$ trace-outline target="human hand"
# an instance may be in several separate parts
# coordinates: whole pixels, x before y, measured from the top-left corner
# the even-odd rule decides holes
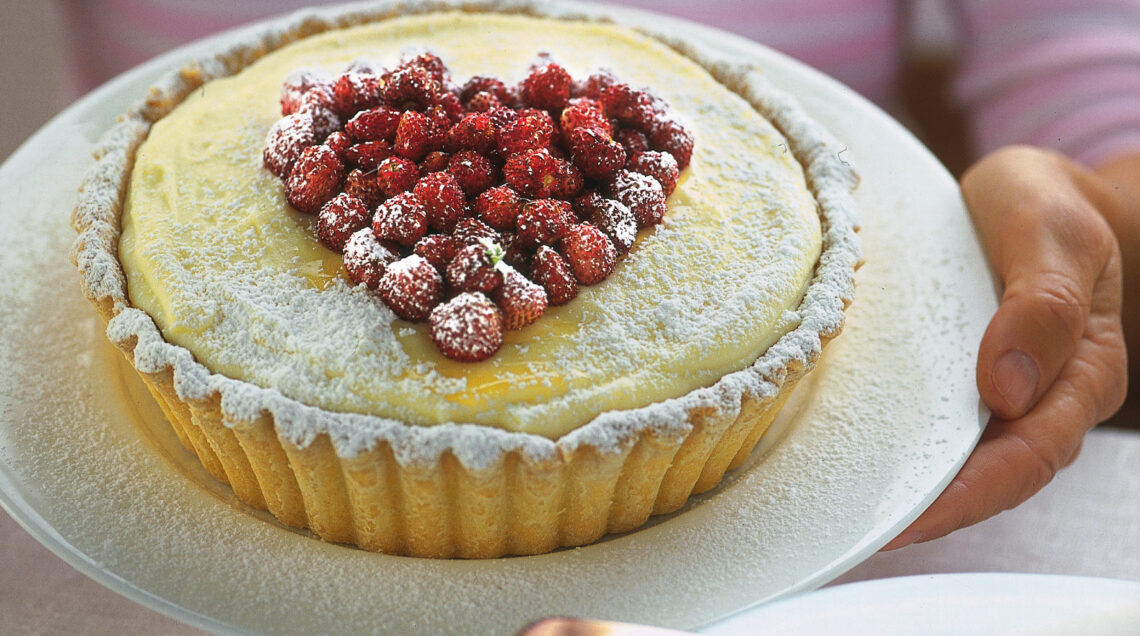
[[[1076,457],[1086,431],[1112,415],[1123,403],[1127,387],[1126,356],[1121,326],[1122,276],[1120,251],[1102,211],[1124,204],[1097,176],[1058,154],[1027,147],[1009,147],[983,158],[962,177],[962,192],[984,247],[1004,287],[999,307],[980,343],[976,380],[982,399],[993,413],[979,443],[949,486],[917,520],[883,549],[887,550],[940,537],[1010,509],[1032,496]]]

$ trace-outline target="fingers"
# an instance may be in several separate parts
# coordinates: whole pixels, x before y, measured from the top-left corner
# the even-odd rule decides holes
[[[1117,256],[1111,231],[1084,190],[1090,187],[1064,158],[1029,149],[1011,149],[984,159],[962,179],[963,193],[983,244],[1004,287],[1001,303],[980,344],[976,381],[983,400],[1000,418],[1011,419],[1025,414],[1050,388],[1086,331],[1095,286]]]

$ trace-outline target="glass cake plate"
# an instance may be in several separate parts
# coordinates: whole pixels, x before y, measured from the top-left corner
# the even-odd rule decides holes
[[[865,261],[845,332],[830,344],[817,370],[800,384],[764,447],[713,491],[638,531],[547,555],[476,561],[440,561],[381,555],[315,540],[242,505],[179,445],[144,387],[104,337],[101,322],[82,294],[67,252],[74,237],[67,218],[97,139],[160,75],[247,33],[243,28],[179,49],[124,74],[68,108],[28,140],[0,169],[0,299],[0,505],[37,539],[76,569],[127,597],[181,621],[218,632],[280,632],[509,633],[544,615],[576,615],[693,629],[757,604],[822,585],[874,553],[929,505],[965,461],[988,417],[974,386],[975,347],[996,304],[993,279],[951,176],[928,151],[896,122],[844,86],[778,53],[730,34],[653,14],[605,9],[620,21],[683,37],[690,43],[756,65],[847,145],[839,154],[858,167]]]

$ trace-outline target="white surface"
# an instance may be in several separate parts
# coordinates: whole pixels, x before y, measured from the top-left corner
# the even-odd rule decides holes
[[[157,73],[183,58],[185,51],[165,56],[113,82],[55,118],[1,168],[0,320],[0,503],[34,536],[79,570],[129,597],[190,623],[216,630],[330,631],[343,630],[505,632],[545,614],[573,614],[682,627],[699,625],[763,600],[821,585],[863,560],[918,515],[961,465],[985,422],[973,384],[973,349],[995,304],[991,281],[953,181],[929,154],[894,122],[844,88],[766,49],[718,32],[692,26],[693,36],[735,57],[756,63],[850,146],[844,154],[860,167],[866,255],[848,327],[782,418],[796,427],[780,445],[685,510],[640,531],[579,549],[535,557],[479,561],[430,561],[378,555],[321,543],[258,518],[202,476],[166,434],[149,432],[158,412],[101,335],[102,326],[80,293],[66,253],[72,237],[66,218],[93,141]]]
[[[945,574],[887,579],[844,585],[776,602],[709,627],[703,632],[718,636],[750,635],[763,633],[805,636],[834,634],[890,636],[986,635],[1058,636],[1072,634],[1134,636],[1140,628],[1140,582],[1053,575],[1005,574]]]

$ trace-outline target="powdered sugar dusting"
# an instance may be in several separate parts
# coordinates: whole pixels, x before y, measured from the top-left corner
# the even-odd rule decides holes
[[[75,220],[82,234],[75,251],[89,294],[114,304],[117,315],[108,326],[108,336],[121,347],[133,348],[136,367],[145,372],[173,368],[176,390],[190,402],[218,396],[227,421],[237,424],[270,412],[282,436],[302,446],[326,432],[344,457],[386,441],[403,464],[433,462],[446,450],[471,469],[488,465],[512,449],[537,460],[588,443],[613,451],[646,427],[677,437],[689,429],[688,414],[698,406],[728,412],[739,409],[742,396],[762,397],[774,394],[791,362],[811,363],[819,354],[822,339],[838,333],[853,290],[853,270],[860,257],[850,191],[856,181],[849,166],[838,159],[834,142],[790,99],[764,83],[757,72],[731,66],[708,51],[683,51],[739,93],[787,134],[789,148],[802,165],[822,213],[824,249],[812,283],[797,310],[779,314],[789,331],[750,367],[724,376],[713,385],[636,409],[617,412],[606,410],[558,440],[467,424],[410,427],[393,418],[334,412],[306,405],[284,396],[302,394],[311,383],[322,384],[323,369],[284,368],[266,351],[243,352],[242,363],[272,371],[263,388],[225,376],[232,362],[215,360],[212,373],[183,348],[166,342],[146,313],[128,308],[123,274],[114,255],[117,245],[117,202],[100,200],[82,201]],[[240,272],[251,277],[219,293],[227,312],[208,312],[211,327],[242,329],[241,324],[264,325],[254,335],[270,348],[322,347],[302,337],[296,326],[314,321],[339,335],[330,341],[358,343],[352,355],[419,370],[417,382],[429,381],[438,393],[464,390],[461,379],[441,377],[434,369],[420,369],[405,353],[398,340],[368,337],[380,330],[392,331],[390,313],[361,289],[334,278],[324,292],[302,284],[274,290],[265,289],[256,272]],[[573,342],[576,355],[628,361],[639,348],[649,346],[620,315],[590,316],[585,339]],[[797,188],[788,175],[749,155],[735,158],[741,163],[732,169],[762,178],[745,203],[760,216],[773,215],[787,202],[781,192]],[[118,128],[89,180],[88,190],[122,177],[147,125],[136,119],[133,128]],[[698,349],[710,344],[682,318],[707,301],[698,294],[654,301],[664,337]],[[641,239],[666,245],[686,230],[687,216],[679,213]],[[716,290],[721,283],[744,288],[753,282],[748,273],[712,266],[705,284]],[[184,77],[171,81],[165,98],[155,99],[141,113],[162,115],[167,103],[176,103],[193,82]],[[262,37],[274,47],[292,38],[293,29],[321,30],[319,18],[304,13],[289,28]],[[764,288],[731,297],[725,313],[767,300]],[[636,246],[622,268],[651,278],[646,255]],[[328,400],[359,400],[359,387],[347,382],[324,393]],[[702,155],[701,147],[718,143],[715,138],[698,138],[693,170],[715,165],[716,158]],[[217,61],[200,65],[204,76],[230,74],[235,68]],[[543,416],[542,405],[519,404],[519,418]],[[794,238],[770,244],[774,254],[797,251]],[[294,254],[298,271],[317,266],[303,254]],[[362,16],[338,14],[331,24],[358,20]],[[329,356],[345,356],[342,346],[326,344]],[[327,303],[329,288],[338,296],[335,309]],[[526,13],[545,13],[538,6],[524,5]],[[722,339],[736,337],[732,332],[715,334]],[[535,372],[535,383],[550,378]],[[596,338],[600,328],[609,336]]]

